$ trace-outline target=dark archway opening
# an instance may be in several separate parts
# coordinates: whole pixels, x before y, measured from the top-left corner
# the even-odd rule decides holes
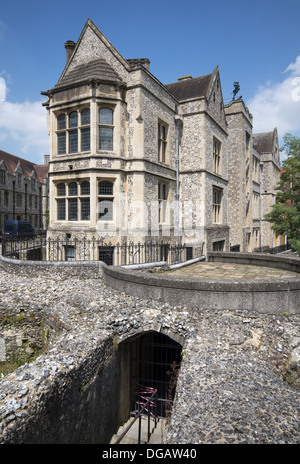
[[[166,417],[170,415],[173,403],[180,366],[182,346],[168,336],[157,332],[148,332],[139,336],[132,341],[130,345],[130,408],[132,414],[136,409],[136,392],[139,385],[155,388],[158,392],[158,397],[156,414],[160,417]]]

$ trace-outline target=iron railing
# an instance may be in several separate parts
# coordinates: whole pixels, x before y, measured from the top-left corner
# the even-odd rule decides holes
[[[138,398],[136,402],[137,408],[137,412],[134,418],[122,433],[116,441],[115,444],[119,444],[137,420],[139,420],[138,429],[138,435],[137,439],[139,444],[141,444],[141,435],[142,417],[143,413],[147,415],[147,442],[149,442],[151,435],[151,431],[150,420],[152,416],[154,420],[154,428],[156,428],[157,422],[157,415],[155,409],[157,406],[157,390],[151,387],[147,387],[139,385]]]
[[[40,234],[34,237],[2,237],[2,255],[6,257],[28,260],[55,261],[102,261],[109,265],[124,265],[150,263],[163,261],[169,264],[174,264],[198,257],[202,256],[203,244],[196,247],[184,245],[180,246],[163,241],[148,240],[144,242],[132,243],[114,243],[105,241],[103,238],[94,238],[89,239],[85,238],[80,239],[62,238],[47,238],[44,234]]]

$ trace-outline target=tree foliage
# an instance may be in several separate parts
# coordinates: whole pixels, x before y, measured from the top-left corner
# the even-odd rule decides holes
[[[280,180],[277,187],[278,191],[276,195],[276,202],[273,206],[271,212],[265,215],[265,219],[272,224],[272,229],[277,231],[281,234],[287,236],[288,241],[294,250],[300,254],[300,138],[293,136],[288,132],[284,137],[284,145],[282,149],[286,152],[287,158],[282,164],[282,170]]]

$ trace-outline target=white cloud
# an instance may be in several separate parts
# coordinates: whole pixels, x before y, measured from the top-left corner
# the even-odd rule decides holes
[[[6,83],[4,78],[2,77],[0,77],[0,102],[2,102],[6,100]]]
[[[292,64],[289,64],[282,74],[287,76],[281,82],[274,84],[270,81],[263,86],[259,87],[255,96],[251,100],[246,103],[253,116],[254,132],[263,132],[270,131],[277,127],[280,138],[287,132],[291,132],[294,136],[300,133],[300,54]]]
[[[42,105],[42,101],[34,102],[27,101],[20,103],[14,103],[1,99],[1,85],[4,79],[0,77],[0,149],[24,158],[36,163],[43,163],[43,155],[49,153],[49,138],[47,133],[46,110]]]

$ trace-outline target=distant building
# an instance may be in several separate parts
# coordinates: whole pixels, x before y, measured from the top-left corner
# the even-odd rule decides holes
[[[189,75],[180,77],[177,82],[165,85],[150,73],[150,61],[146,59],[124,59],[92,22],[88,19],[77,42],[66,41],[67,60],[66,65],[56,85],[52,89],[41,93],[48,97],[44,105],[47,109],[50,140],[50,161],[49,174],[50,210],[49,237],[89,238],[99,236],[111,244],[148,241],[159,239],[169,243],[185,244],[189,250],[189,257],[193,256],[194,250],[203,247],[203,251],[238,249],[242,251],[251,251],[260,244],[274,246],[276,242],[266,222],[261,229],[262,216],[272,204],[275,184],[279,175],[277,131],[273,132],[272,152],[264,152],[258,141],[261,137],[252,135],[252,118],[241,97],[224,106],[218,65],[211,74],[194,78]]]
[[[48,159],[46,159],[46,165],[37,165],[24,159],[0,150],[0,229],[2,230],[6,220],[27,220],[37,229],[45,229],[47,225],[48,210]]]

